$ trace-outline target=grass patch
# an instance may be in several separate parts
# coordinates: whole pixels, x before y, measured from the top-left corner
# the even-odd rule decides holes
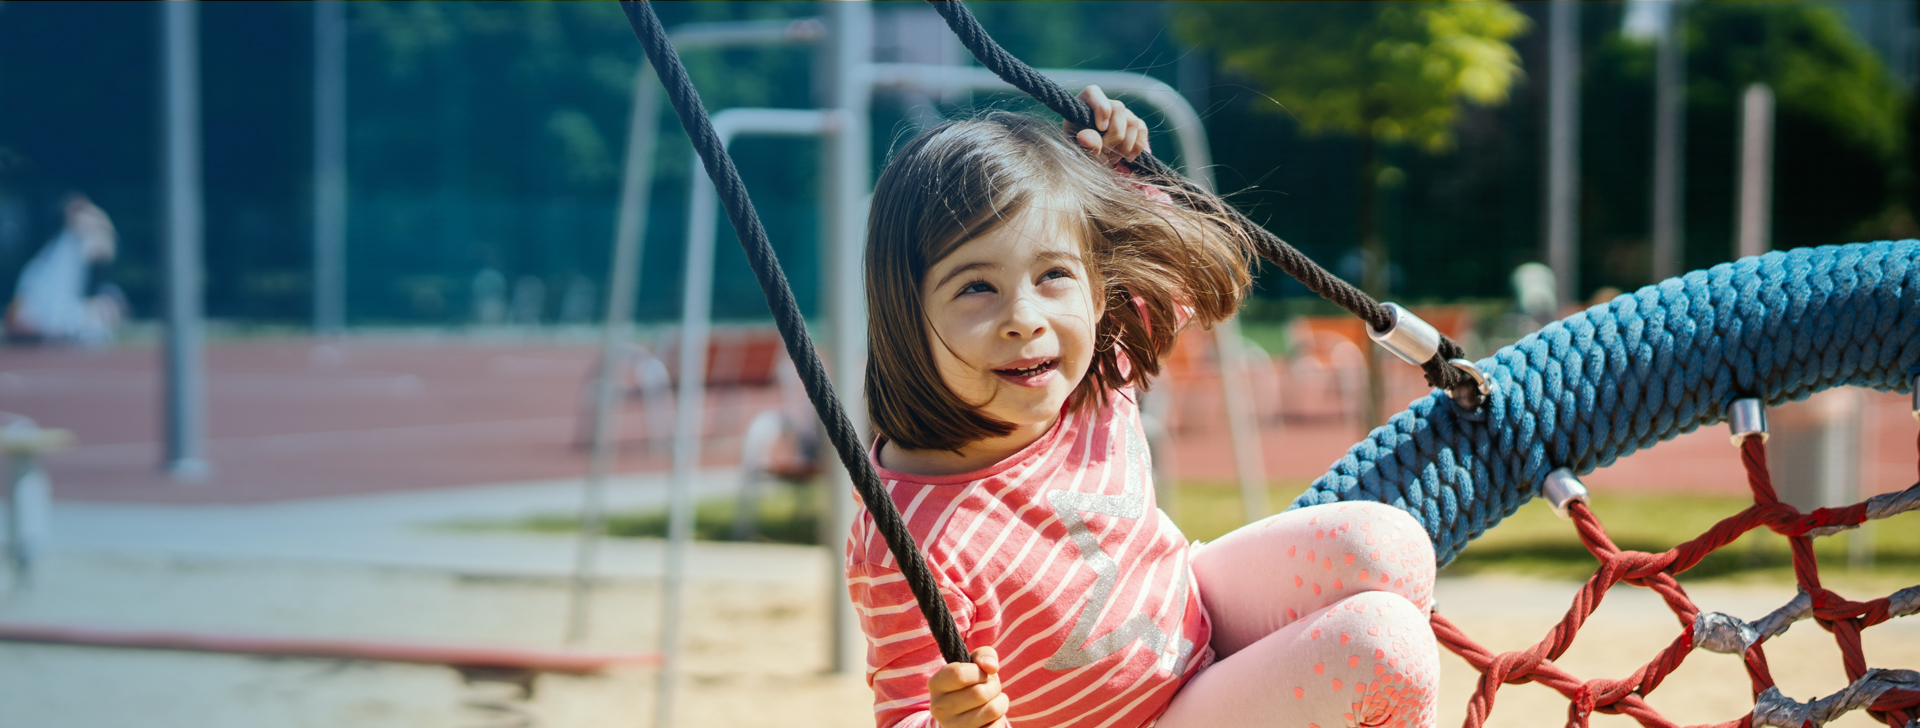
[[[1579,541],[1571,524],[1561,520],[1542,503],[1530,503],[1470,544],[1442,574],[1455,575],[1495,572],[1552,578],[1585,580],[1597,567],[1597,562]],[[1751,505],[1746,497],[1648,493],[1593,494],[1592,507],[1616,545],[1623,549],[1659,553],[1702,534],[1719,521]],[[1920,583],[1920,533],[1906,517],[1870,524],[1863,532],[1871,547],[1871,566],[1853,567],[1850,562],[1851,533],[1816,539],[1814,544],[1822,575],[1855,584],[1898,587]],[[1762,527],[1711,554],[1681,577],[1689,581],[1718,580],[1792,583],[1794,579],[1788,541]]]
[[[1177,508],[1168,508],[1162,505],[1189,540],[1211,541],[1245,523],[1241,493],[1237,484],[1203,481],[1190,481],[1182,484],[1177,493]],[[1290,483],[1269,487],[1268,492],[1269,503],[1273,512],[1281,512],[1307,487],[1307,483]]]
[[[1455,576],[1492,573],[1584,581],[1599,565],[1581,543],[1571,524],[1558,518],[1544,503],[1530,503],[1473,541],[1441,574]],[[1746,497],[1650,493],[1599,493],[1592,496],[1594,509],[1617,546],[1624,549],[1660,553],[1703,533],[1716,523],[1752,504]],[[1872,545],[1872,566],[1851,567],[1847,533],[1814,540],[1823,580],[1859,592],[1860,599],[1920,583],[1920,532],[1909,515],[1869,525],[1866,536]],[[1791,584],[1794,580],[1787,540],[1761,528],[1718,550],[1682,576],[1683,580]],[[1180,490],[1175,520],[1189,539],[1212,540],[1243,523],[1239,489],[1227,483],[1188,483]],[[1303,483],[1270,488],[1272,507],[1282,509],[1306,488]]]
[[[1457,576],[1492,573],[1584,581],[1598,564],[1580,542],[1571,524],[1558,518],[1542,503],[1530,503],[1476,539],[1441,574]],[[1658,553],[1703,533],[1715,523],[1752,503],[1743,497],[1652,493],[1595,493],[1592,506],[1616,544],[1624,549]],[[1816,539],[1814,547],[1827,583],[1869,596],[1920,583],[1920,532],[1909,515],[1870,525],[1867,535],[1872,544],[1872,566],[1859,568],[1850,566],[1848,534]],[[1786,539],[1760,529],[1715,552],[1681,578],[1685,579],[1792,584],[1794,579]],[[1239,489],[1230,483],[1188,481],[1178,490],[1176,508],[1166,508],[1189,540],[1213,540],[1244,523]],[[819,543],[819,489],[774,484],[763,486],[756,542],[807,544]],[[713,541],[731,540],[737,500],[731,497],[705,500],[696,505],[695,538]],[[613,537],[665,538],[668,520],[663,510],[609,513],[606,532]],[[509,522],[451,524],[456,528],[571,533],[578,530],[576,517],[550,514]],[[1269,488],[1270,505],[1276,512],[1286,507],[1308,484],[1288,483]]]
[[[814,544],[819,540],[819,508],[815,501],[816,490],[775,484],[763,486],[758,500],[758,533],[749,541],[767,543]],[[696,540],[732,541],[738,499],[729,497],[704,500],[696,503],[694,533]],[[606,515],[605,533],[613,537],[636,538],[666,538],[668,528],[668,514],[662,510],[611,512]],[[530,531],[550,533],[578,533],[579,521],[575,515],[543,515],[509,522],[465,522],[453,525],[462,529]]]

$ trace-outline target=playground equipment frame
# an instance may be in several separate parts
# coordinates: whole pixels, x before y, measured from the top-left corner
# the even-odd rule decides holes
[[[842,392],[861,392],[865,344],[860,262],[869,179],[867,111],[872,94],[879,89],[915,89],[948,92],[999,92],[1016,90],[983,68],[871,62],[864,55],[869,33],[846,33],[846,28],[871,29],[870,8],[862,2],[830,5],[825,52],[835,73],[831,110],[728,109],[713,116],[714,129],[724,145],[740,134],[821,135],[828,143],[824,155],[826,285],[836,386]],[[693,529],[692,481],[697,471],[712,275],[714,195],[702,166],[696,162],[692,181],[677,404],[661,646],[660,698],[656,704],[656,725],[670,725],[686,551]],[[649,69],[642,66],[636,88],[600,378],[597,382],[593,464],[582,512],[582,544],[569,635],[583,636],[602,507],[600,490],[611,465],[614,361],[637,268],[658,107]],[[1215,338],[1244,511],[1249,522],[1270,512],[1257,418],[1239,394],[1248,388],[1239,327],[1231,318],[1216,329]],[[1131,97],[1166,116],[1190,175],[1211,188],[1211,156],[1198,112],[1175,90],[1154,78],[1131,72],[1057,69],[1042,72],[1068,86],[1098,85],[1111,94]],[[669,37],[681,48],[809,42],[821,39],[819,20],[805,20],[684,26]],[[830,588],[830,666],[835,673],[853,671],[861,662],[852,637],[857,634],[842,575],[835,569]],[[852,524],[851,487],[836,463],[828,463],[832,490],[829,523],[840,531]]]

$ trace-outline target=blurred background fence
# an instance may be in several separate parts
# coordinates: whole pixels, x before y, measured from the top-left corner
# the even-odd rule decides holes
[[[348,326],[463,326],[484,323],[496,294],[510,301],[508,321],[582,322],[599,316],[624,137],[637,50],[609,4],[370,3],[347,6],[348,205],[345,313]],[[1775,238],[1780,248],[1907,235],[1914,229],[1911,90],[1915,71],[1913,3],[1909,2],[1689,3],[1685,13],[1684,271],[1732,258],[1738,95],[1749,82],[1772,83],[1779,97]],[[58,201],[71,190],[88,192],[118,223],[123,248],[111,271],[140,319],[157,317],[161,281],[157,229],[157,14],[153,6],[7,2],[0,10],[0,297],[9,297],[22,264],[59,226]],[[1288,240],[1356,281],[1362,266],[1356,222],[1361,170],[1354,135],[1310,132],[1208,38],[1169,29],[1183,15],[1236,12],[1249,24],[1299,25],[1323,6],[1288,4],[1242,8],[1099,2],[981,7],[982,20],[1013,52],[1038,66],[1139,70],[1177,87],[1205,116],[1222,189]],[[207,315],[237,324],[305,327],[313,318],[313,12],[304,4],[211,4],[203,9]],[[1506,299],[1513,266],[1541,258],[1545,5],[1516,3],[1529,25],[1511,41],[1521,71],[1504,103],[1462,106],[1447,144],[1382,144],[1372,175],[1379,188],[1377,220],[1400,300]],[[1572,300],[1652,281],[1649,235],[1654,43],[1635,27],[1638,3],[1581,3],[1579,274]],[[739,157],[806,308],[817,299],[814,141],[744,140]],[[711,106],[812,107],[809,49],[773,47],[690,53],[688,63]],[[915,2],[877,6],[878,60],[968,62]],[[687,146],[664,109],[648,239],[682,239]],[[883,94],[874,105],[875,164],[933,110],[1019,100]],[[679,302],[679,245],[652,245],[636,300],[639,320],[671,319]],[[810,16],[810,2],[663,4],[665,22]],[[738,251],[722,246],[716,316],[753,320],[765,315]],[[1306,291],[1268,271],[1251,312],[1254,319],[1285,313]]]
[[[123,291],[130,319],[117,345],[65,347],[0,341],[0,410],[73,432],[48,454],[35,492],[56,526],[44,586],[0,599],[0,619],[75,617],[125,623],[543,644],[583,635],[588,539],[551,539],[580,528],[598,367],[593,327],[607,319],[610,261],[640,52],[616,3],[0,3],[0,301],[14,301],[25,266],[70,224],[69,194],[87,195],[117,229],[117,255],[92,273]],[[1774,249],[1915,236],[1920,170],[1920,2],[970,3],[993,37],[1040,69],[1131,70],[1175,88],[1203,119],[1218,188],[1255,219],[1343,277],[1416,311],[1479,357],[1591,300],[1736,258],[1744,111],[1751,87],[1771,88],[1771,210],[1758,221]],[[800,487],[822,473],[756,281],[723,225],[699,441],[699,537],[829,544],[698,551],[694,656],[711,675],[768,674],[776,680],[696,680],[705,725],[764,718],[764,701],[805,697],[789,717],[831,716],[820,725],[865,719],[860,680],[811,683],[814,669],[854,670],[830,489]],[[1191,538],[1211,538],[1278,505],[1348,449],[1378,415],[1428,392],[1417,371],[1390,365],[1372,383],[1362,325],[1269,267],[1239,318],[1244,382],[1209,337],[1185,336],[1151,398],[1162,504]],[[633,327],[613,333],[618,460],[607,488],[608,532],[659,536],[674,434],[692,150],[664,103],[650,173]],[[162,8],[196,7],[204,188],[205,451],[210,468],[169,479],[183,377],[162,377],[167,304]],[[232,674],[0,644],[45,662],[0,660],[0,723],[204,725],[205,705],[219,705],[237,726],[287,721],[249,714],[257,682],[273,668],[251,663]],[[1785,496],[1805,508],[1904,485],[1912,467],[1909,406],[1901,398],[1847,391],[1781,409],[1775,439]],[[731,147],[804,312],[826,325],[830,296],[826,149],[815,139],[743,137]],[[1721,433],[1696,432],[1609,467],[1587,479],[1656,548],[1747,491]],[[686,50],[683,58],[708,107],[812,109],[846,103],[826,94],[821,50],[805,43]],[[658,543],[616,539],[599,569],[609,581],[592,644],[650,645]],[[1042,111],[1022,96],[878,89],[871,102],[871,164],[926,126],[987,107]],[[1591,569],[1556,520],[1525,511],[1455,566],[1561,575]],[[879,63],[974,64],[921,2],[872,2],[871,58]],[[799,20],[841,12],[810,40],[861,26],[846,9],[823,2],[658,3],[669,32],[695,23]],[[455,702],[451,682],[437,693],[288,673],[286,693],[326,696],[293,712]],[[321,563],[555,577],[475,594],[460,578],[415,602],[402,581],[323,571]],[[526,700],[549,712],[632,716],[649,693],[631,680]],[[1907,579],[1920,563],[1914,534],[1860,531],[1846,555]],[[1572,137],[1564,229],[1549,224],[1554,84]],[[1714,573],[1768,571],[1790,582],[1782,554],[1759,549]],[[1657,131],[1664,45],[1678,135],[1663,145]],[[322,213],[329,159],[344,165],[344,216]],[[1181,162],[1169,120],[1149,113],[1155,148]],[[213,582],[181,563],[223,563],[237,574]],[[329,56],[325,17],[338,17],[344,55]],[[344,241],[337,275],[327,272],[328,240]],[[1670,235],[1659,231],[1659,198],[1674,212]],[[149,601],[154,584],[178,591],[172,602]]]

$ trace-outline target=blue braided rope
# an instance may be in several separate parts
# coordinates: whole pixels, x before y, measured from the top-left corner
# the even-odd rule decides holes
[[[1413,403],[1353,447],[1293,503],[1294,507],[1365,498],[1408,510],[1426,526],[1441,564],[1449,563],[1467,543],[1533,498],[1548,472],[1563,466],[1583,475],[1642,449],[1723,419],[1726,404],[1741,397],[1759,397],[1772,406],[1844,384],[1905,393],[1920,364],[1920,240],[1801,248],[1747,258],[1651,285],[1556,322],[1476,363],[1496,388],[1484,409],[1466,414],[1438,391]]]

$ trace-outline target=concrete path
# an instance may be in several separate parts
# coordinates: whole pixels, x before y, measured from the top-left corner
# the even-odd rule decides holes
[[[554,480],[237,505],[171,505],[57,501],[53,507],[53,548],[59,552],[81,554],[109,553],[274,560],[425,568],[467,574],[557,576],[572,574],[578,540],[574,536],[460,528],[460,524],[506,523],[534,516],[571,516],[580,510],[584,485],[578,480]],[[691,574],[725,574],[733,580],[793,579],[797,566],[778,556],[787,550],[742,549],[733,544],[702,543],[692,551]],[[612,539],[603,542],[599,573],[622,578],[658,578],[663,571],[663,543],[648,539]],[[659,473],[610,479],[607,490],[608,508],[614,512],[666,508],[668,479]],[[726,497],[736,492],[738,472],[730,468],[703,471],[695,498]]]

